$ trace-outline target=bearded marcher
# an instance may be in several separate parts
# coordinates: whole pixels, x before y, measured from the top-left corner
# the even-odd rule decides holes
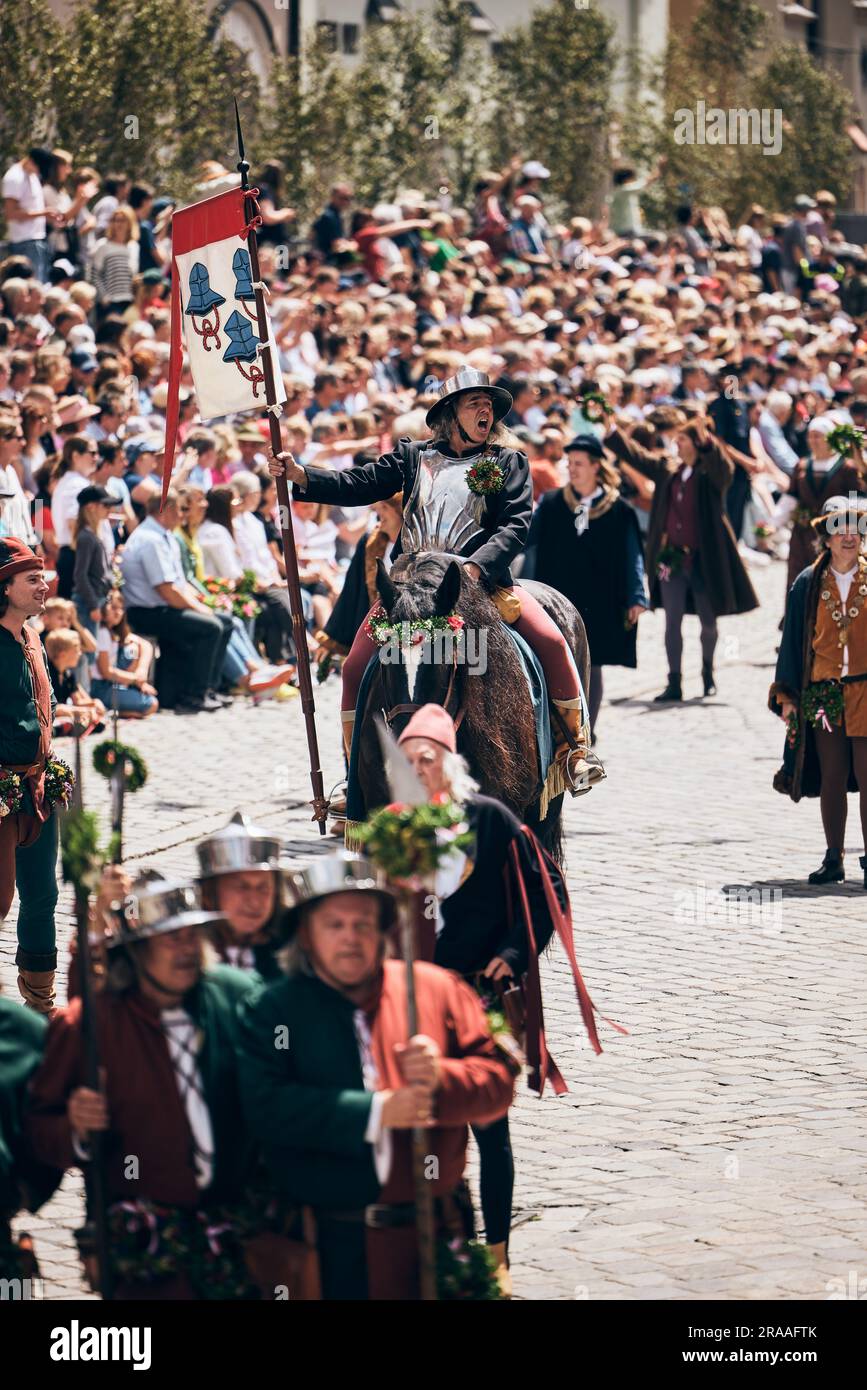
[[[532,521],[523,576],[551,585],[570,599],[580,613],[586,627],[591,663],[588,697],[590,722],[595,743],[595,729],[603,692],[603,666],[637,667],[637,623],[648,604],[641,534],[634,510],[620,497],[619,478],[596,435],[578,435],[565,447],[570,481],[562,488],[543,494]]]
[[[504,1011],[517,1036],[526,1034],[531,1087],[541,1092],[549,1071],[557,1089],[565,1089],[545,1042],[537,956],[547,945],[568,907],[568,895],[559,869],[542,851],[535,837],[503,803],[480,794],[463,758],[458,754],[454,720],[440,705],[428,704],[413,714],[398,743],[432,801],[447,797],[461,807],[475,843],[470,854],[453,849],[438,869],[435,884],[438,909],[434,955],[435,964],[461,974],[479,995],[487,1011]],[[480,1152],[480,1186],[486,1238],[496,1261],[501,1289],[509,1294],[508,1253],[514,1171],[507,1113],[492,1123],[471,1126]],[[575,986],[584,989],[576,968]]]
[[[823,414],[811,420],[807,429],[808,454],[795,464],[789,483],[788,497],[795,504],[787,569],[787,592],[802,571],[817,559],[817,535],[813,523],[822,513],[823,506],[829,498],[842,495],[867,493],[867,473],[859,451],[850,459],[834,450],[827,438],[840,423]]]
[[[505,1114],[512,1099],[514,1068],[494,1042],[478,998],[458,977],[424,961],[413,966],[419,1034],[409,1039],[405,963],[385,957],[396,906],[391,895],[378,887],[369,861],[342,852],[318,860],[288,880],[294,903],[287,916],[288,977],[264,988],[241,1008],[241,1073],[249,1123],[259,1139],[274,1182],[290,1207],[313,1209],[324,1300],[419,1298],[418,1258],[410,1132],[415,1125],[425,1127],[438,1236],[463,1243],[473,1234],[472,1206],[463,1180],[469,1124],[490,1123]]]
[[[863,539],[867,530],[867,499],[830,497],[814,525],[824,549],[817,560],[797,577],[788,595],[783,634],[768,706],[785,721],[788,730],[783,765],[774,780],[774,787],[795,800],[819,795],[827,850],[821,867],[809,875],[810,884],[838,883],[844,879],[844,848],[848,791],[859,791],[864,854],[860,861],[867,889],[867,558]]]
[[[19,898],[17,966],[19,991],[29,1007],[49,1015],[54,1007],[56,966],[55,911],[58,895],[56,873],[58,834],[52,799],[57,791],[53,777],[48,777],[55,705],[43,644],[27,620],[42,612],[49,592],[42,561],[24,542],[8,536],[0,541],[0,816],[0,922],[9,914],[17,882]]]
[[[282,911],[279,865],[281,842],[278,837],[251,824],[242,813],[236,813],[227,826],[202,840],[195,848],[201,869],[199,881],[204,908],[219,913],[223,920],[212,928],[211,940],[223,962],[243,970],[254,971],[263,979],[275,979],[280,973],[274,954],[275,939]]]
[[[205,969],[203,929],[219,921],[219,914],[203,910],[196,885],[166,881],[153,873],[132,883],[120,869],[105,870],[95,915],[98,923],[110,917],[104,987],[94,998],[97,1048],[106,1081],[99,1092],[83,1084],[85,1061],[81,999],[74,999],[50,1024],[43,1063],[32,1079],[28,1135],[39,1160],[64,1170],[89,1159],[92,1135],[101,1132],[116,1299],[177,1299],[254,1296],[243,1258],[240,1233],[248,1231],[240,1199],[250,1178],[254,1150],[241,1113],[236,1057],[236,1005],[255,986],[251,976],[221,965]],[[81,1249],[88,1267],[92,1253]]]
[[[669,670],[667,687],[656,699],[661,702],[682,700],[682,624],[686,612],[697,612],[701,627],[702,679],[704,696],[715,695],[714,658],[718,636],[717,618],[747,612],[758,606],[758,600],[739,553],[724,502],[734,467],[723,445],[709,432],[706,421],[681,422],[662,451],[646,449],[617,428],[610,433],[605,443],[622,460],[655,483],[646,549],[652,609],[662,605],[666,616],[665,641]]]
[[[403,493],[403,524],[391,557],[434,549],[460,557],[466,574],[489,589],[502,618],[513,626],[534,650],[545,672],[549,696],[560,718],[555,722],[555,757],[569,791],[575,794],[605,775],[594,760],[588,769],[585,708],[578,671],[564,635],[527,589],[515,590],[509,566],[521,553],[528,537],[533,504],[532,480],[526,455],[513,447],[511,437],[500,425],[513,403],[505,387],[492,385],[485,373],[463,366],[440,389],[425,418],[434,438],[426,441],[399,440],[395,449],[374,463],[337,472],[298,464],[290,453],[272,457],[269,467],[274,476],[286,475],[299,499],[349,506],[368,504]],[[342,715],[345,749],[349,755],[360,682],[377,646],[366,621],[359,629],[343,667]]]

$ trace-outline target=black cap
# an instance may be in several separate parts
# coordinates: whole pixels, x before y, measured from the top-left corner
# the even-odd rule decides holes
[[[97,485],[87,485],[78,495],[78,503],[79,509],[89,504],[97,503],[109,506],[115,505],[120,500],[104,488]]]
[[[565,452],[576,451],[583,451],[595,458],[602,459],[605,453],[601,440],[595,434],[577,434],[565,447]]]

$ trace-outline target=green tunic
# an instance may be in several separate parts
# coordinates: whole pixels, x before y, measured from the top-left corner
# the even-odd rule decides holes
[[[376,1201],[380,1188],[375,1172],[372,1149],[364,1137],[370,1116],[372,1093],[365,1090],[353,1019],[355,1005],[315,977],[299,974],[267,985],[241,1004],[240,1053],[241,1090],[249,1124],[260,1141],[273,1180],[287,1199],[320,1207],[359,1208]]]

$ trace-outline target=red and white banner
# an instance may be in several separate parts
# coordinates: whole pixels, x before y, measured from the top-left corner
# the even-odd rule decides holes
[[[263,412],[267,407],[255,297],[253,288],[244,207],[245,193],[238,187],[174,213],[172,223],[171,353],[168,388],[163,496],[168,490],[176,447],[179,390],[185,344],[201,419],[207,421],[253,410]],[[286,400],[269,321],[277,403]]]

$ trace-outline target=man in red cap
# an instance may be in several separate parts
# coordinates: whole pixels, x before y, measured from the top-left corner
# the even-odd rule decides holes
[[[54,699],[41,640],[27,621],[43,611],[48,592],[42,561],[22,540],[8,536],[0,540],[0,804],[0,922],[8,915],[17,883],[19,893],[18,942],[19,989],[27,1005],[41,1013],[53,1013],[56,955],[54,914],[58,895],[56,872],[58,838],[57,821],[45,791],[45,771],[50,752]]]

